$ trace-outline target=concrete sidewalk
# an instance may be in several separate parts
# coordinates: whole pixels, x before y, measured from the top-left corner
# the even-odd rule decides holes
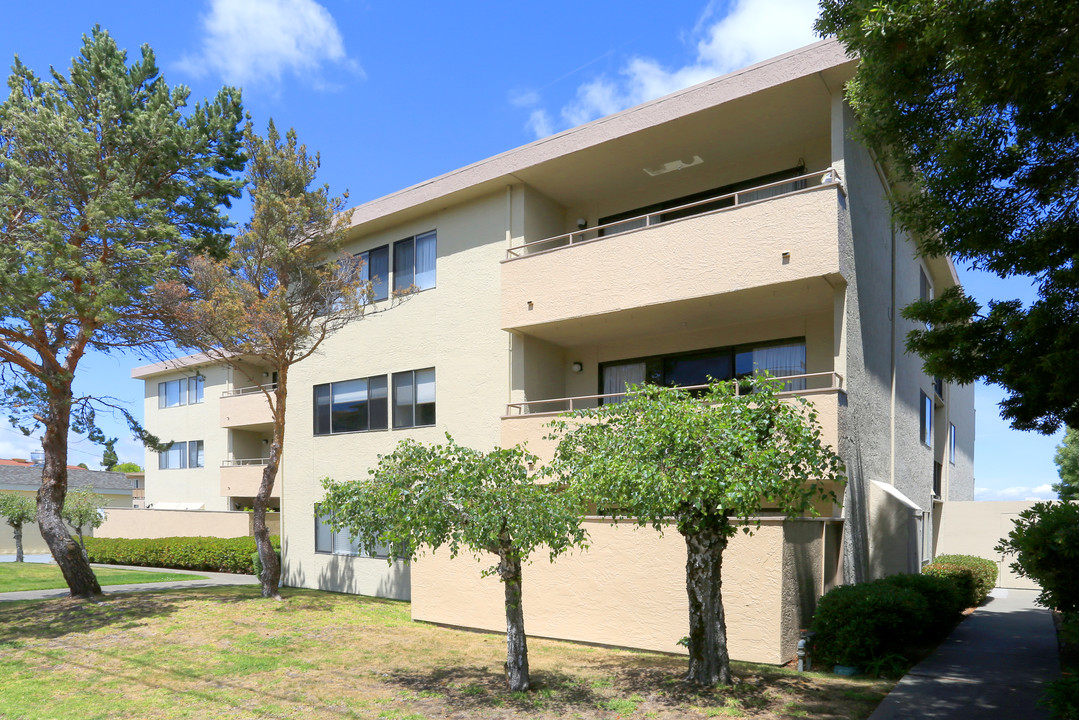
[[[92,564],[92,567],[103,567],[144,571],[182,574],[200,576],[204,578],[187,581],[175,581],[121,585],[109,585],[102,588],[105,595],[133,592],[192,588],[199,588],[234,585],[251,585],[260,583],[258,578],[252,575],[144,567]],[[0,593],[0,602],[24,600],[37,600],[69,597],[69,592],[67,588],[56,589]]]
[[[1047,683],[1061,677],[1055,628],[1049,611],[1034,604],[1038,591],[996,589],[986,603],[958,625],[948,638],[927,658],[904,676],[868,720],[949,720],[968,719],[1047,720],[1049,714],[1037,704]]]

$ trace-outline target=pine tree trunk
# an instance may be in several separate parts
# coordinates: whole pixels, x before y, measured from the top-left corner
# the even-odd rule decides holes
[[[526,637],[524,627],[522,599],[522,584],[521,563],[511,549],[501,548],[499,552],[500,560],[498,572],[504,585],[507,632],[507,653],[506,672],[510,691],[528,691],[530,684]]]
[[[727,647],[725,622],[721,593],[721,577],[722,555],[728,541],[727,534],[728,523],[725,516],[705,518],[697,531],[685,534],[687,549],[686,575],[689,604],[689,668],[687,680],[701,686],[730,685],[732,681]]]
[[[21,524],[14,527],[14,539],[16,550],[16,562],[24,562],[24,554],[22,542],[23,533]]]
[[[41,534],[61,570],[72,597],[90,597],[101,594],[100,585],[81,549],[71,537],[61,517],[61,512],[67,491],[67,439],[70,421],[71,392],[69,383],[65,386],[51,385],[48,411],[42,443],[45,459],[41,486],[37,495],[37,517]]]
[[[281,569],[277,554],[272,545],[266,521],[267,508],[274,486],[282,454],[284,433],[284,417],[286,393],[285,383],[287,377],[285,371],[279,370],[278,386],[275,392],[275,401],[272,405],[274,423],[269,460],[263,471],[262,479],[256,496],[254,500],[253,529],[257,549],[262,566],[262,572],[260,576],[263,597],[281,599],[279,588]]]

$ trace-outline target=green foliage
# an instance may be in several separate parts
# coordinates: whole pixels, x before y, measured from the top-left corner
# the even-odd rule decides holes
[[[1039,503],[1020,513],[1011,532],[997,547],[997,551],[1017,557],[1011,568],[1020,575],[1033,579],[1042,589],[1038,601],[1042,605],[1068,613],[1079,613],[1079,502],[1060,502],[1056,503]]]
[[[105,471],[113,471],[119,461],[114,448],[118,438],[112,438],[105,441],[101,465]]]
[[[379,545],[400,548],[398,558],[410,561],[426,550],[446,546],[453,558],[463,549],[476,556],[508,550],[514,559],[523,562],[536,550],[544,548],[552,561],[570,548],[582,546],[586,539],[576,504],[558,486],[539,484],[527,468],[539,460],[518,446],[484,452],[460,446],[447,434],[447,444],[429,446],[407,439],[400,442],[393,453],[382,457],[368,480],[338,482],[325,478],[326,495],[320,509],[333,517],[335,529],[346,528],[366,551],[373,552]],[[494,573],[497,566],[492,566],[485,572]]]
[[[192,537],[175,537],[151,539],[102,538],[86,538],[86,547],[91,562],[110,564],[184,569],[247,574],[253,574],[252,555],[255,551],[255,542],[252,536],[232,538]],[[275,548],[280,549],[280,539],[276,536],[270,536]]]
[[[34,497],[8,492],[0,492],[0,517],[4,518],[7,524],[14,528],[20,528],[25,524],[34,522],[36,518],[36,505]]]
[[[256,551],[251,554],[251,562],[252,572],[250,573],[257,577],[261,577],[263,568],[259,553]],[[281,553],[279,549],[276,552],[279,566],[281,562]]]
[[[926,637],[934,638],[946,636],[965,609],[969,606],[960,587],[950,578],[937,576],[930,574],[908,574],[904,573],[886,577],[877,581],[886,586],[908,589],[916,592],[926,599],[931,615],[926,630]]]
[[[1079,432],[1074,428],[1069,427],[1066,432],[1062,444],[1058,446],[1054,461],[1058,468],[1061,481],[1052,486],[1061,501],[1079,501]]]
[[[981,378],[1002,385],[1010,394],[1000,406],[1015,428],[1052,432],[1064,423],[1079,427],[1079,389],[1070,372],[1079,351],[1079,277],[1074,266],[1079,250],[1079,131],[1079,26],[1059,19],[1079,16],[1076,0],[985,0],[822,0],[818,32],[837,35],[850,54],[859,56],[858,71],[846,90],[865,142],[876,151],[892,177],[894,216],[929,256],[946,254],[1002,277],[1021,275],[1031,279],[1039,298],[1026,308],[1020,300],[990,301],[987,312],[960,288],[951,288],[932,301],[908,306],[903,316],[931,324],[908,335],[907,347],[923,356],[927,373],[965,384]]]
[[[822,441],[816,409],[802,397],[779,397],[783,381],[760,377],[734,382],[716,382],[700,395],[685,390],[648,385],[637,388],[624,401],[573,413],[550,424],[560,439],[554,468],[576,495],[596,506],[598,513],[665,531],[673,521],[682,535],[691,535],[715,516],[746,519],[759,516],[762,509],[774,508],[791,518],[815,510],[816,503],[836,501],[834,486],[842,480],[842,462]],[[733,535],[735,527],[728,525],[723,532]]]
[[[132,462],[124,462],[116,465],[111,469],[115,472],[132,473],[143,472],[144,468],[136,463]]]
[[[61,515],[63,519],[67,523],[81,535],[88,528],[96,529],[102,525],[105,519],[102,510],[107,507],[107,499],[93,492],[93,487],[79,487],[67,493]]]
[[[1079,720],[1079,676],[1070,675],[1061,678],[1050,683],[1047,687],[1045,695],[1040,702],[1049,712],[1052,720]]]
[[[951,580],[959,590],[964,607],[977,607],[987,599],[997,580],[998,572],[997,564],[990,560],[973,555],[937,555],[933,562],[923,567],[922,573],[931,577],[944,578]]]

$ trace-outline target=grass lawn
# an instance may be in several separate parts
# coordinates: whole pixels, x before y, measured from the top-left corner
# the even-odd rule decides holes
[[[59,567],[55,564],[0,562],[0,592],[14,592],[63,588],[67,587]],[[96,568],[94,570],[101,586],[112,585],[205,579],[201,576],[177,573]]]
[[[396,720],[431,718],[702,718],[717,717],[778,718],[866,718],[894,683],[887,681],[797,673],[765,665],[735,664],[736,686],[704,693],[684,685],[685,657],[604,648],[529,638],[533,691],[510,694],[504,680],[505,637],[410,622],[408,603],[287,588],[285,602],[260,599],[257,585],[117,595],[97,603],[69,599],[2,604],[0,612],[0,716],[13,719],[204,718],[377,718]]]

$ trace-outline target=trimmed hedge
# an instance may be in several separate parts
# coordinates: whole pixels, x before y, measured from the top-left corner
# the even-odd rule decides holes
[[[975,607],[984,602],[997,582],[998,569],[996,563],[987,559],[966,555],[940,555],[935,558],[934,562],[924,567],[922,571],[924,575],[949,579],[955,582],[961,592],[966,607]]]
[[[893,583],[875,582],[836,587],[819,600],[811,628],[815,633],[815,653],[825,665],[832,664],[863,667],[874,661],[894,655],[905,655],[908,648],[919,643],[931,621],[932,611],[925,597],[915,590]]]
[[[963,593],[954,581],[948,578],[925,574],[898,574],[881,579],[877,582],[887,586],[904,588],[917,592],[927,601],[930,612],[930,616],[923,639],[932,640],[946,636],[967,605]]]
[[[176,537],[145,539],[111,538],[86,538],[86,547],[90,562],[98,563],[197,570],[249,574],[253,574],[251,554],[256,551],[254,537],[246,536],[233,538],[189,537]],[[280,549],[279,536],[270,536],[274,547]]]

